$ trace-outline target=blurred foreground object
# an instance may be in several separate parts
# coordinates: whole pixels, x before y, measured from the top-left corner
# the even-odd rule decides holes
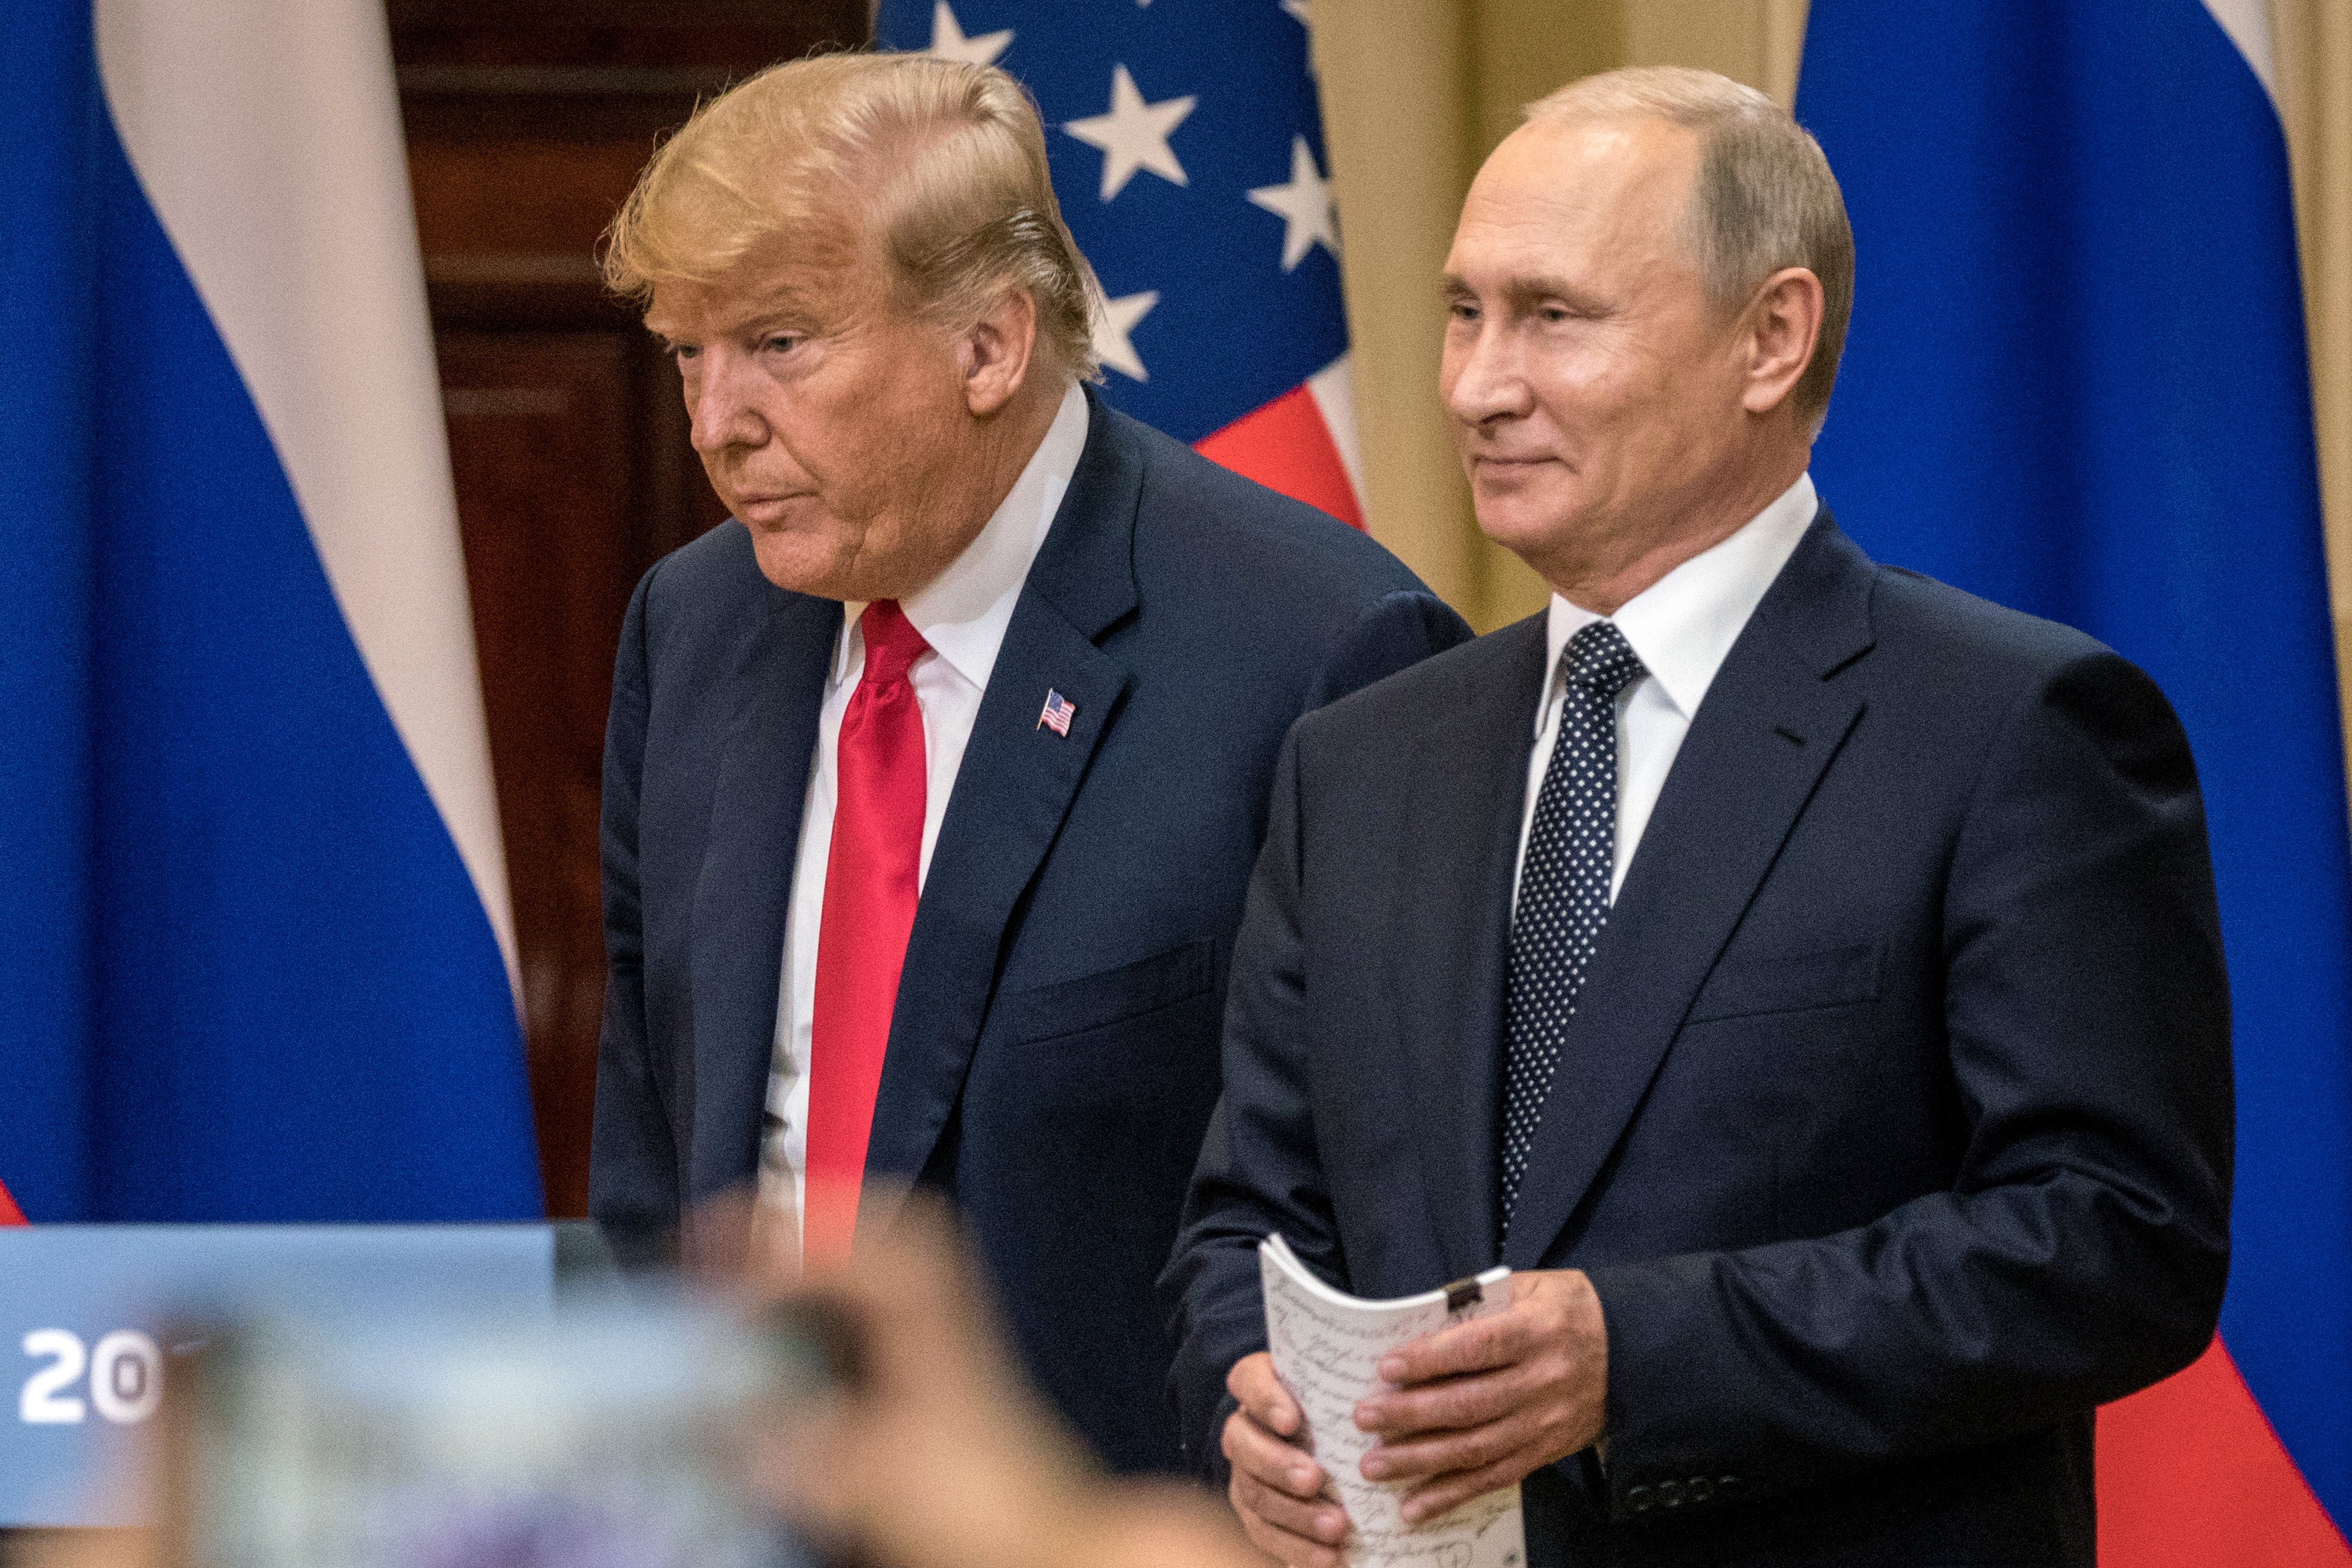
[[[1261,1562],[1211,1500],[1186,1486],[1103,1479],[1024,1379],[989,1308],[986,1290],[936,1200],[919,1194],[905,1202],[894,1225],[861,1233],[852,1263],[814,1278],[798,1299],[834,1310],[856,1331],[860,1365],[858,1385],[794,1416],[766,1445],[759,1477],[770,1496],[821,1541],[887,1568],[1247,1568]]]
[[[2229,1284],[2214,1347],[2185,1374],[2102,1413],[2098,1431],[2100,1556],[2116,1568],[2181,1562],[2352,1564],[2352,900],[2340,722],[2286,149],[2275,104],[2269,18],[2260,0],[1903,5],[1814,0],[1796,108],[1840,172],[1861,253],[1852,339],[1815,472],[1857,542],[1880,558],[2088,632],[2149,672],[2175,706],[2192,746],[2203,795],[2231,992],[2238,1126]]]
[[[767,1333],[710,1305],[635,1295],[569,1307],[546,1319],[509,1316],[262,1325],[225,1336],[196,1359],[178,1423],[176,1479],[191,1568],[763,1568],[802,1561],[766,1524],[744,1492],[743,1441],[754,1406],[790,1414],[824,1375],[823,1358],[792,1333]]]
[[[597,1239],[583,1226],[353,1227],[47,1225],[0,1231],[0,1345],[16,1358],[10,1420],[0,1421],[0,1529],[108,1527],[148,1523],[156,1517],[137,1464],[138,1438],[151,1427],[188,1344],[172,1324],[296,1315],[356,1319],[386,1312],[546,1315],[559,1282],[610,1272],[593,1259]]]

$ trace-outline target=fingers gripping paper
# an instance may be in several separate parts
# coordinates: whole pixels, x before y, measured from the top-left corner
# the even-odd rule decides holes
[[[1373,1302],[1337,1291],[1309,1272],[1277,1234],[1260,1246],[1263,1290],[1274,1370],[1304,1411],[1306,1446],[1327,1473],[1328,1490],[1343,1507],[1353,1527],[1346,1560],[1352,1568],[1519,1568],[1525,1563],[1520,1494],[1517,1484],[1474,1499],[1436,1520],[1408,1527],[1400,1513],[1401,1487],[1365,1480],[1358,1466],[1374,1440],[1356,1426],[1352,1413],[1358,1402],[1382,1385],[1375,1367],[1387,1352],[1444,1326],[1502,1310],[1507,1269],[1496,1268],[1470,1280],[1412,1297]]]

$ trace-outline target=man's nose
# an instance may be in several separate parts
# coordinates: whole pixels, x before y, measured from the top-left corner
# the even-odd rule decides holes
[[[745,378],[751,366],[747,359],[720,349],[706,349],[687,388],[687,404],[689,414],[691,444],[697,452],[710,456],[733,446],[759,444],[764,430],[748,395]]]
[[[1444,396],[1449,411],[1466,424],[1483,424],[1495,418],[1523,414],[1529,411],[1530,396],[1517,347],[1510,335],[1491,320],[1482,320],[1474,334],[1449,346],[1446,356]]]

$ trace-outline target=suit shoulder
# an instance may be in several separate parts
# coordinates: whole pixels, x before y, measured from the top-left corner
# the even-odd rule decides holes
[[[2121,658],[2104,643],[2075,628],[1996,603],[1908,569],[1874,563],[1872,621],[1879,649],[1903,663],[1961,673],[1990,688],[2036,685],[2062,669],[2089,661]]]
[[[1301,720],[1302,743],[1385,746],[1424,725],[1442,726],[1498,689],[1528,693],[1530,708],[1541,682],[1546,644],[1545,614],[1538,614],[1446,649],[1351,693]]]
[[[658,559],[639,581],[633,612],[641,608],[646,636],[656,645],[677,637],[691,639],[701,633],[742,624],[751,614],[773,609],[794,597],[771,584],[760,570],[748,531],[731,517]]]
[[[678,602],[707,604],[714,599],[751,594],[767,580],[760,574],[748,531],[731,517],[657,559],[646,571],[638,589],[650,614]]]

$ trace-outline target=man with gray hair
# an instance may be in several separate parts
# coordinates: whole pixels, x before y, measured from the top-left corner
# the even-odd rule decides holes
[[[754,1175],[814,1259],[889,1218],[867,1175],[933,1186],[955,1199],[1038,1379],[1102,1457],[1118,1469],[1172,1468],[1178,1448],[1160,1388],[1171,1352],[1151,1294],[1218,1085],[1217,1030],[1232,942],[1281,736],[1298,714],[1466,636],[1459,620],[1367,537],[1233,475],[1114,412],[1092,393],[1091,279],[1056,210],[1034,108],[1002,71],[913,57],[842,55],[781,65],[710,102],[654,157],[608,238],[607,278],[645,310],[678,368],[695,447],[733,519],[653,567],[629,604],[615,674],[604,774],[604,894],[611,972],[596,1085],[590,1211],[623,1234],[655,1234]]]
[[[1549,610],[1302,718],[1287,742],[1234,961],[1224,1087],[1171,1270],[1186,1442],[1265,1551],[1301,1568],[1339,1563],[1350,1530],[1265,1352],[1256,1246],[1272,1232],[1335,1286],[1386,1299],[1509,1265],[1505,1306],[1389,1353],[1352,1419],[1372,1439],[1360,1469],[1417,1526],[1496,1489],[1519,1487],[1531,1564],[2092,1563],[2092,1409],[2187,1364],[2212,1335],[2225,1272],[2231,1142],[2227,991],[2200,804],[2185,737],[2153,684],[2093,640],[1867,560],[1820,506],[1808,472],[1852,298],[1853,246],[1836,183],[1813,141],[1766,98],[1707,72],[1643,69],[1587,79],[1539,103],[1477,174],[1451,247],[1442,385],[1484,528],[1553,587]]]

